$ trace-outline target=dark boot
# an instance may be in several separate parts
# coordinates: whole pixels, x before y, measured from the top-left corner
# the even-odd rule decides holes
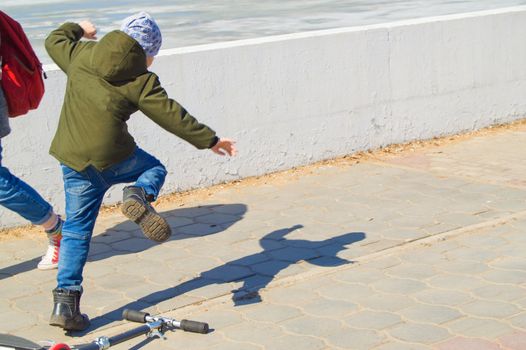
[[[171,229],[165,219],[159,215],[151,205],[146,197],[144,189],[140,187],[130,186],[124,188],[123,195],[123,200],[122,211],[125,216],[139,225],[145,236],[155,241],[160,242],[166,241],[171,235]]]
[[[80,313],[80,300],[82,292],[58,288],[53,290],[54,307],[49,324],[53,326],[57,326],[66,330],[81,331],[89,327],[90,323],[88,316]]]

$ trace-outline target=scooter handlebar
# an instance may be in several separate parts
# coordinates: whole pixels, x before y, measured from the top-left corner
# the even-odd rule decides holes
[[[209,332],[209,326],[207,323],[195,321],[187,320],[182,320],[178,322],[172,319],[168,319],[160,318],[169,324],[185,331],[190,332],[205,334]],[[141,323],[147,323],[152,320],[149,313],[148,313],[135,310],[125,309],[122,316],[125,320]]]
[[[180,328],[185,331],[204,334],[207,334],[209,330],[209,326],[207,323],[195,321],[187,320],[183,319],[180,323]]]
[[[125,309],[122,315],[123,319],[125,319],[129,321],[141,323],[145,323],[147,322],[146,317],[150,316],[150,314],[145,312],[137,311],[138,310]]]

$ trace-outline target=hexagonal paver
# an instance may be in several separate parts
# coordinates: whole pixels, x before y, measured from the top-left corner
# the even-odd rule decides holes
[[[444,340],[450,337],[451,335],[446,328],[436,326],[428,324],[407,323],[403,323],[392,328],[387,331],[394,337],[401,340],[414,343],[418,343],[431,344],[439,342]]]

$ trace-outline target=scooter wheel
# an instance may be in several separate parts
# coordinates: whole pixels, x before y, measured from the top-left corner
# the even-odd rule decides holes
[[[71,350],[71,348],[67,345],[63,343],[59,343],[52,346],[49,350]]]

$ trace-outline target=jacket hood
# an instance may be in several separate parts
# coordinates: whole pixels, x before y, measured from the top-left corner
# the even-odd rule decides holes
[[[138,42],[120,30],[115,30],[105,35],[94,47],[92,52],[91,63],[95,72],[105,80],[109,82],[116,82],[132,80],[138,76],[147,72],[146,61],[146,55],[143,49]]]

